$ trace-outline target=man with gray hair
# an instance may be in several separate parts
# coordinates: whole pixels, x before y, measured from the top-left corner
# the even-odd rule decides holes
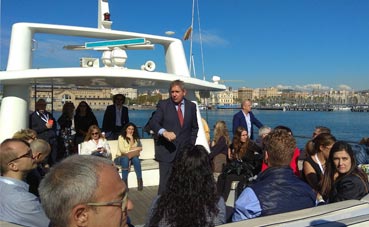
[[[119,226],[123,227],[127,226],[127,210],[132,209],[132,203],[127,197],[127,187],[121,179],[111,160],[95,156],[73,155],[54,166],[41,182],[39,189],[40,197],[42,205],[53,226],[64,227],[71,227],[84,226],[88,227],[109,226]]]
[[[2,176],[0,176],[0,220],[3,221],[13,223],[24,226],[33,227],[46,227],[49,225],[49,221],[42,208],[38,198],[34,195],[28,192],[29,185],[23,181],[28,172],[36,166],[33,159],[32,151],[26,141],[19,139],[7,139],[0,144],[0,164]]]
[[[257,145],[261,148],[263,148],[263,143],[262,145],[263,138],[264,138],[272,131],[271,127],[265,125],[261,127],[260,126],[258,133],[258,137],[255,141]]]

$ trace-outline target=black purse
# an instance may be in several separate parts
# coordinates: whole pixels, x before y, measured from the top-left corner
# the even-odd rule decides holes
[[[246,178],[253,177],[254,167],[253,165],[247,162],[240,161],[236,160],[234,160],[225,166],[223,170],[223,174],[227,175],[234,174],[238,175],[238,176],[242,175],[246,177]]]

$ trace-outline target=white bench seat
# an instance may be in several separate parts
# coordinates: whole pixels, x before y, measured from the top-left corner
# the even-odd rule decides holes
[[[142,150],[140,154],[140,158],[142,173],[143,182],[144,186],[154,186],[159,184],[159,166],[158,162],[154,160],[155,156],[155,144],[153,139],[149,138],[149,139],[140,139],[142,146]],[[137,187],[137,178],[134,169],[133,165],[131,165],[130,172],[128,176],[128,184],[129,188]],[[118,140],[109,140],[108,142],[111,150],[113,161],[118,151]],[[121,170],[120,173],[121,175]]]
[[[159,166],[158,162],[154,160],[155,156],[155,144],[153,139],[149,138],[150,139],[141,139],[142,146],[142,150],[140,154],[140,158],[142,173],[143,182],[144,186],[157,186],[159,183]],[[128,184],[129,188],[137,187],[137,178],[134,169],[133,165],[131,165],[130,172],[128,176]],[[118,140],[110,140],[108,141],[112,155],[112,159],[114,160],[118,152]],[[121,168],[119,171],[121,175]]]

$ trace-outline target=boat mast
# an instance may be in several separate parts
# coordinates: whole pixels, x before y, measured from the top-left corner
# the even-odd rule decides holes
[[[193,0],[192,9],[192,15],[191,24],[190,28],[187,29],[185,36],[186,38],[190,37],[190,47],[189,66],[190,75],[193,72],[194,77],[196,78],[196,74],[195,67],[193,51],[193,38],[192,34],[194,26],[195,8],[196,7],[197,13],[197,20],[199,32],[200,49],[202,68],[202,72],[203,80],[207,79],[205,78],[204,59],[203,52],[202,37],[200,15],[199,5],[198,0],[197,0]],[[195,1],[196,1],[196,6],[195,5]]]
[[[200,46],[201,58],[202,66],[202,70],[203,80],[207,79],[205,78],[204,63],[203,51],[202,40],[202,35],[200,21],[200,12],[199,7],[198,0],[197,1],[197,8],[198,22],[199,32]]]
[[[189,36],[190,34],[190,47],[189,64],[189,68],[190,74],[191,76],[192,68],[194,66],[193,55],[192,50],[193,52],[193,36],[192,36],[194,21],[194,12],[195,4],[195,0],[193,0],[192,8],[192,12],[191,25],[189,29],[188,29],[186,33],[189,31],[190,32]],[[194,76],[196,79],[196,75],[194,72]]]
[[[108,0],[98,0],[98,28],[101,29],[111,29],[112,22],[110,19],[110,13]]]

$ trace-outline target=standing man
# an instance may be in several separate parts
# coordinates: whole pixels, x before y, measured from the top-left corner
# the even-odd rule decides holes
[[[27,174],[36,167],[29,144],[21,139],[6,139],[0,146],[0,166],[1,170],[0,183],[0,220],[24,226],[35,227],[48,227],[49,221],[39,202],[38,198],[36,196],[29,192],[29,185],[24,180]]]
[[[244,100],[241,105],[241,111],[240,111],[233,116],[233,123],[232,121],[233,128],[232,130],[234,134],[236,130],[239,126],[240,126],[244,127],[247,131],[250,138],[251,139],[253,140],[253,125],[254,125],[259,128],[263,126],[263,125],[254,115],[251,111],[252,105],[252,104],[251,100]]]
[[[29,127],[37,132],[37,137],[46,141],[50,144],[51,148],[51,152],[48,158],[48,164],[51,166],[56,163],[57,159],[57,150],[58,150],[56,133],[57,129],[57,124],[52,114],[45,110],[47,105],[45,99],[39,99],[36,103],[35,110],[30,116],[29,123]]]
[[[125,96],[122,94],[117,94],[113,96],[113,105],[108,105],[104,114],[102,127],[102,131],[106,133],[107,139],[116,140],[117,140],[119,135],[125,124],[129,123],[128,108],[124,106],[123,105],[125,101]]]
[[[108,159],[90,155],[71,155],[52,168],[42,181],[39,188],[41,202],[47,215],[51,219],[52,226],[73,227],[97,227],[104,226],[108,227],[112,226],[127,227],[127,212],[133,208],[133,203],[127,198],[127,187],[121,179],[112,161]]]
[[[155,143],[155,158],[159,163],[160,178],[158,194],[162,194],[166,189],[167,182],[172,169],[172,163],[180,154],[182,147],[187,144],[195,144],[197,136],[198,129],[196,105],[190,101],[184,98],[186,92],[184,82],[179,80],[176,80],[171,83],[169,88],[170,98],[158,102],[157,109],[149,123],[150,127],[157,136]]]
[[[295,175],[289,165],[293,156],[296,146],[296,142],[293,136],[284,130],[274,130],[264,138],[265,149],[265,156],[270,167],[258,175],[256,181],[244,189],[240,196],[235,203],[235,211],[232,218],[233,222],[254,218],[259,216],[263,216],[276,214],[314,207],[316,203],[316,195],[308,184]]]

